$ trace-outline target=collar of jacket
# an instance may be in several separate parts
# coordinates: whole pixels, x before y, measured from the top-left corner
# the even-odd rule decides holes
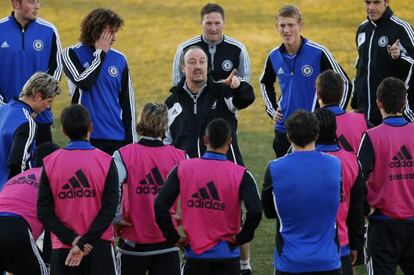
[[[25,108],[29,110],[31,114],[34,113],[34,112],[31,106],[25,102],[16,97],[11,100],[19,104],[24,106]]]
[[[377,20],[369,20],[369,17],[368,20],[375,25],[378,25],[383,23],[389,20],[393,14],[393,12],[389,6],[388,6],[381,17]]]
[[[14,11],[12,11],[10,17],[10,18],[16,25],[17,26],[21,29],[19,30],[27,30],[27,29],[31,23],[35,21],[37,19],[29,21],[23,28],[20,23],[16,20],[14,13]]]
[[[297,52],[296,55],[297,56],[299,55],[304,45],[307,41],[307,39],[302,36],[301,37],[301,43],[300,47]],[[282,53],[286,53],[287,51],[285,45],[282,43],[280,47],[280,52]]]
[[[210,46],[215,46],[223,42],[225,37],[223,34],[221,38],[218,42],[214,43],[208,40],[202,35],[201,34],[201,39],[202,41]]]
[[[170,89],[170,93],[176,93],[178,92],[183,93],[187,93],[183,87],[184,87],[184,83],[186,80],[186,78],[184,76],[178,83],[176,86],[174,86]],[[213,78],[209,75],[208,74],[207,83],[207,84],[204,90],[208,89],[212,84],[214,82]]]

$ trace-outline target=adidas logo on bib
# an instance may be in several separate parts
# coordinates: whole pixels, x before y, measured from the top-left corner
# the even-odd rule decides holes
[[[208,209],[221,211],[225,210],[225,204],[221,202],[221,201],[216,188],[213,181],[207,183],[207,188],[205,187],[200,188],[197,192],[191,195],[192,199],[188,200],[187,201],[187,207],[194,208],[204,208]]]
[[[151,168],[151,173],[147,174],[144,180],[139,181],[139,185],[136,189],[136,194],[142,195],[146,195],[150,194],[152,195],[156,195],[159,193],[164,182],[160,173],[157,167],[156,167],[152,169]]]
[[[393,158],[389,165],[390,165],[391,168],[406,167],[411,167],[413,166],[413,162],[412,157],[405,145],[404,144],[401,148]]]
[[[74,174],[77,176],[74,176],[69,179],[69,183],[65,184],[62,188],[63,189],[62,191],[58,193],[58,198],[60,199],[64,199],[87,198],[91,198],[96,197],[96,191],[92,189],[86,177],[82,171],[83,170],[79,170]]]

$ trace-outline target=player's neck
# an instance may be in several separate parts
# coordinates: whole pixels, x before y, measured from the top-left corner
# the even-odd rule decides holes
[[[22,28],[26,28],[25,27],[30,21],[20,16],[15,12],[14,15],[15,20],[19,23]]]
[[[304,146],[304,147],[299,146],[294,144],[293,142],[292,144],[292,150],[293,152],[302,151],[314,151],[315,149],[315,142],[313,142],[309,144]]]
[[[298,50],[299,51],[301,44],[301,40],[297,40],[299,41],[297,43],[289,44],[285,44],[286,51],[289,55],[293,55],[297,54]]]

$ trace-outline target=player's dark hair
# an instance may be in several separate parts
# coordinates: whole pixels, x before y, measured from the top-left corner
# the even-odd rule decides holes
[[[91,119],[88,110],[84,106],[77,104],[73,104],[68,107],[64,108],[61,115],[61,122],[64,133],[72,140],[83,140],[87,138],[88,130],[91,123]]]
[[[59,149],[60,149],[60,146],[54,143],[50,142],[44,142],[36,147],[35,156],[35,167],[41,167],[43,164],[43,159],[50,154]]]
[[[316,80],[316,89],[319,97],[325,105],[333,104],[334,105],[339,105],[343,95],[343,86],[344,82],[340,75],[332,70],[326,70],[319,75]]]
[[[318,144],[329,145],[336,144],[337,140],[336,139],[336,131],[337,127],[336,122],[336,117],[334,113],[328,109],[326,108],[319,108],[321,109],[317,109],[314,113],[317,118],[319,122],[319,127],[320,129],[318,138],[316,143]]]
[[[381,81],[377,89],[377,97],[378,101],[382,103],[382,106],[385,112],[389,114],[395,114],[401,112],[406,105],[406,101],[407,93],[405,85],[400,79],[393,77],[388,77]]]
[[[214,12],[220,13],[222,17],[223,21],[224,21],[225,16],[224,14],[224,10],[220,5],[213,3],[208,3],[202,8],[200,12],[201,20],[203,20],[204,16],[207,14]]]
[[[80,41],[89,46],[94,46],[95,42],[99,39],[104,29],[108,26],[111,28],[118,30],[120,28],[124,25],[124,21],[119,17],[117,13],[109,9],[98,8],[92,11],[82,20],[81,25],[81,30]]]
[[[287,134],[291,142],[300,147],[304,147],[316,140],[319,132],[319,121],[313,113],[300,109],[289,116],[285,123],[287,130]]]
[[[229,123],[224,119],[220,118],[216,118],[208,123],[206,130],[206,134],[208,141],[210,147],[214,149],[220,148],[223,147],[231,136],[231,129]]]

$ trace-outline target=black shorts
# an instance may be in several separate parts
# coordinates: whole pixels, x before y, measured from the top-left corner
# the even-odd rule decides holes
[[[226,259],[220,260],[209,260],[189,259],[187,258],[185,263],[183,267],[183,275],[240,275],[240,263],[239,258]]]
[[[166,253],[148,256],[136,256],[132,255],[120,254],[120,259],[121,275],[146,275],[148,271],[148,275],[180,275],[180,264],[179,251]]]
[[[279,132],[275,130],[275,132],[274,130],[275,136],[273,142],[273,149],[275,153],[277,158],[283,157],[283,156],[287,154],[288,151],[291,146],[287,138],[287,134],[285,133]]]
[[[17,217],[0,217],[0,275],[4,270],[17,275],[48,275],[46,266],[43,261],[40,251],[38,249],[27,224],[23,218]]]
[[[341,271],[340,269],[336,269],[336,270],[327,271],[313,272],[295,273],[289,273],[276,270],[275,271],[275,275],[341,275]]]
[[[351,255],[347,255],[349,256],[342,256],[341,259],[341,275],[353,275],[352,259]]]
[[[112,243],[107,241],[99,240],[93,243],[93,248],[90,254],[84,257],[81,262],[79,266],[75,267],[70,267],[65,265],[65,261],[70,250],[71,249],[53,249],[51,259],[51,275],[81,275],[85,274],[92,275],[114,275],[118,274],[116,268],[116,260]]]
[[[399,265],[404,274],[414,274],[414,222],[402,222],[384,221],[370,220],[368,226],[367,253],[368,261],[367,266],[369,274],[376,275],[380,274],[381,275],[396,274],[397,265]]]

